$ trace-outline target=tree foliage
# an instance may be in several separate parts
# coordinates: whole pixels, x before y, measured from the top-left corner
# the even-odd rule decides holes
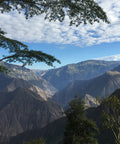
[[[53,56],[47,54],[40,51],[30,50],[28,49],[27,45],[24,44],[16,40],[13,40],[4,36],[5,34],[0,28],[0,48],[8,49],[8,50],[10,54],[9,56],[5,56],[4,54],[3,58],[0,59],[0,61],[6,60],[6,62],[17,62],[15,61],[22,63],[24,67],[26,65],[31,65],[35,62],[43,62],[50,66],[53,66],[53,62],[57,61],[59,63],[61,62],[58,60]],[[0,65],[0,72],[5,72],[7,70],[4,66]]]
[[[105,105],[105,109],[103,113],[103,127],[111,130],[113,134],[115,141],[116,144],[120,144],[120,99],[115,96],[112,96],[104,100]]]
[[[74,24],[78,25],[82,23],[82,21],[85,25],[87,22],[92,24],[92,23],[96,21],[98,22],[101,20],[105,22],[109,23],[108,19],[105,13],[101,7],[93,0],[54,0],[1,0],[0,5],[0,10],[2,13],[5,12],[9,12],[12,10],[18,10],[18,12],[23,12],[27,18],[31,17],[35,15],[39,15],[43,13],[45,13],[45,18],[49,19],[50,21],[53,20],[59,20],[61,23],[65,18],[65,16],[68,16],[70,20],[70,24]]]
[[[94,0],[0,0],[0,12],[2,13],[6,12],[8,13],[14,10],[16,10],[20,13],[24,13],[24,14],[26,18],[27,19],[34,16],[34,15],[38,15],[45,14],[45,19],[49,19],[51,21],[55,21],[57,20],[61,22],[65,19],[66,16],[68,16],[70,20],[70,25],[74,25],[78,26],[82,23],[86,24],[88,23],[93,24],[93,22],[98,22],[101,20],[107,23],[109,23],[108,19],[105,12],[103,10]],[[9,62],[16,62],[16,61],[20,62],[24,65],[23,66],[32,64],[35,62],[44,62],[48,65],[52,66],[55,61],[59,63],[60,63],[60,61],[54,57],[50,55],[44,53],[40,51],[36,51],[32,50],[30,51],[26,45],[16,40],[11,39],[6,37],[5,33],[0,29],[0,48],[8,49],[10,54],[9,56],[3,56],[3,57],[0,61],[5,60]],[[0,72],[2,68],[0,64]]]
[[[65,129],[64,138],[64,144],[97,144],[97,140],[94,137],[96,132],[97,134],[98,130],[98,129],[95,123],[91,120],[87,118],[85,113],[84,102],[80,99],[76,98],[70,102],[68,110],[65,112],[67,117],[67,124]]]

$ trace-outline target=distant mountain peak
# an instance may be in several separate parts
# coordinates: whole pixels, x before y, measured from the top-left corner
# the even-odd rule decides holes
[[[73,81],[78,80],[88,80],[97,77],[114,68],[120,65],[120,61],[109,61],[93,60],[88,60],[86,61],[80,62],[75,64],[71,64],[61,67],[62,68],[53,69],[46,71],[44,75],[42,77],[51,83],[53,86],[59,90],[60,90],[66,87],[67,85]]]

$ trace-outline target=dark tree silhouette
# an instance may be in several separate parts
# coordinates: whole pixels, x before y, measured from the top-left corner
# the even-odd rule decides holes
[[[98,131],[98,129],[95,123],[91,120],[87,118],[85,113],[84,102],[80,99],[76,98],[70,102],[68,110],[65,112],[67,117],[67,123],[64,134],[64,144],[97,144],[97,141],[94,136],[95,136],[95,135]]]

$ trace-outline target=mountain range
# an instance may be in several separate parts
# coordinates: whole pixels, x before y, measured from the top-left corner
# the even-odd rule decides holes
[[[41,137],[42,137],[46,140],[47,144],[63,144],[63,139],[64,133],[66,122],[67,121],[66,117],[63,117],[49,124],[45,127],[41,129],[27,131],[18,135],[14,137],[10,140],[9,144],[24,144],[25,141],[28,141],[32,139],[37,139]],[[97,125],[99,128],[99,134],[97,135],[98,143],[101,144],[114,144],[114,138],[111,132],[112,131],[106,130],[103,131],[102,127],[101,129],[102,119],[102,114],[105,109],[106,109],[107,101],[106,102],[102,102],[98,107],[90,108],[87,109],[86,112],[88,118],[93,120]],[[110,96],[111,97],[115,95],[120,99],[120,89],[115,90]]]
[[[54,100],[62,106],[65,107],[74,97],[76,95],[81,98],[85,98],[86,94],[90,95],[95,98],[95,97],[99,97],[100,99],[108,96],[117,89],[120,88],[120,72],[116,71],[108,71],[102,75],[93,79],[82,81],[77,81],[70,83],[67,87],[62,90],[57,92],[53,97]]]
[[[55,94],[56,90],[57,92],[56,88],[55,88],[47,81],[39,76],[34,72],[31,70],[21,66],[10,64],[3,62],[1,62],[3,65],[7,67],[10,71],[10,73],[8,73],[9,76],[15,78],[23,79],[23,80],[27,81],[33,85],[37,86],[38,87],[44,91],[48,94],[51,95]]]
[[[42,78],[50,82],[56,89],[60,90],[66,87],[69,83],[74,81],[77,80],[86,80],[91,79],[97,77],[114,68],[120,65],[120,61],[108,61],[92,60],[87,60],[89,61],[85,61],[74,64],[70,64],[56,69],[52,69],[47,71],[42,74]]]
[[[10,92],[15,90],[15,89],[19,87],[23,87],[30,90],[34,92],[44,99],[45,100],[46,100],[51,96],[49,95],[44,91],[40,88],[34,85],[33,85],[27,81],[23,80],[24,79],[13,78],[9,76],[4,74],[0,74],[0,91],[3,92]]]
[[[78,95],[79,97],[84,99],[87,108],[92,106],[95,107],[99,107],[99,103],[97,100],[110,95],[116,89],[120,88],[120,62],[111,62],[103,61],[92,60],[88,61],[82,62],[76,64],[72,64],[56,69],[46,71],[36,70],[38,71],[33,71],[20,66],[3,63],[11,72],[8,75],[0,74],[0,118],[1,116],[0,123],[0,139],[1,141],[11,137],[11,136],[15,136],[18,134],[22,135],[25,131],[28,136],[30,131],[34,138],[34,133],[37,129],[40,135],[38,136],[37,131],[36,134],[38,137],[41,136],[47,139],[47,144],[61,144],[65,122],[65,118],[63,114],[63,110],[60,106],[67,108],[68,103],[73,99],[75,95]],[[93,114],[90,109],[89,113]],[[10,143],[13,144],[19,144],[17,143]],[[59,104],[62,106],[57,105]],[[51,127],[54,126],[54,128]]]

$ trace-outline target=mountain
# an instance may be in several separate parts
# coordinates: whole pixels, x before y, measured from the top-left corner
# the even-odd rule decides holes
[[[47,144],[63,144],[63,140],[64,130],[66,123],[66,117],[63,117],[49,124],[45,127],[41,129],[27,131],[14,137],[10,140],[9,144],[22,144],[26,141],[28,141],[32,139],[36,139],[42,137],[46,140]],[[100,130],[98,136],[97,134],[98,143],[101,144],[115,144],[114,141],[113,135],[112,135],[111,131],[107,130],[102,131],[104,130],[101,128],[102,120],[102,114],[104,110],[105,110],[107,105],[106,102],[102,102],[99,107],[94,108],[90,108],[86,110],[86,113],[88,118],[93,120],[98,125],[99,129]],[[115,94],[119,99],[120,97],[120,89],[117,89],[117,90],[110,95],[110,96],[114,96]]]
[[[64,88],[71,82],[77,80],[87,80],[93,78],[94,78],[101,75],[106,72],[109,71],[119,65],[120,65],[120,61],[108,61],[92,60],[87,60],[89,61],[85,61],[75,64],[71,64],[64,66],[60,68],[49,70],[42,74],[42,78],[43,78],[50,82],[55,88],[59,89],[59,90]]]
[[[77,95],[82,98],[85,98],[86,93],[87,94],[92,96],[93,97],[97,97],[101,98],[109,96],[112,92],[119,88],[120,88],[120,72],[116,71],[109,71],[104,74],[96,78],[90,80],[82,81],[77,81],[70,83],[67,87],[62,90],[57,92],[53,97],[53,99],[57,102],[62,106],[66,106],[74,97],[76,95]]]
[[[112,70],[112,71],[116,71],[120,72],[120,65],[119,65],[113,69]]]
[[[4,62],[0,62],[7,67],[11,72],[8,74],[10,77],[17,78],[25,80],[34,85],[35,85],[40,88],[44,91],[50,95],[52,95],[57,91],[56,88],[53,87],[49,82],[42,78],[34,72],[31,70],[21,66],[10,64]]]
[[[19,134],[16,136],[12,138],[11,139],[9,142],[9,144],[24,144],[24,142],[29,141],[33,139],[37,139],[41,138],[41,137],[45,139],[47,144],[62,144],[64,133],[64,128],[66,124],[66,117],[65,117],[58,119],[50,123],[46,126],[44,128],[32,130],[27,131],[23,133]]]
[[[36,74],[40,76],[44,75],[47,71],[47,70],[34,69],[31,70],[36,73]]]
[[[19,87],[23,87],[28,89],[34,92],[44,99],[45,100],[46,100],[52,96],[49,95],[41,89],[38,87],[34,85],[33,85],[26,81],[22,79],[13,78],[9,76],[4,74],[0,74],[0,91],[3,92],[9,92],[13,91],[17,88]]]
[[[19,87],[17,89],[13,91],[8,93],[6,92],[0,92],[0,100],[1,98],[0,105],[0,138],[8,138],[12,136],[14,136],[27,130],[34,129],[42,128],[43,127],[49,123],[63,116],[63,112],[60,106],[58,105],[54,102],[50,101],[46,101],[38,95],[35,93],[25,88]]]

